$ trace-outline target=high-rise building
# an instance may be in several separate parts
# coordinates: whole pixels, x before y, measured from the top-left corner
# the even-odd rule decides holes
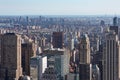
[[[46,56],[38,55],[40,56],[32,57],[30,60],[30,75],[32,79],[33,80],[43,80],[42,77],[43,72],[44,74],[46,67],[47,69],[47,57]]]
[[[41,38],[39,42],[39,46],[41,47],[45,47],[46,43],[46,38],[45,37],[41,37]]]
[[[72,51],[74,48],[74,39],[69,39],[68,42],[68,48]]]
[[[106,41],[103,57],[103,61],[104,59],[103,66],[103,80],[119,80],[120,70],[119,72],[120,62],[120,56],[119,58],[120,54],[119,55],[120,51],[120,46],[118,38],[118,34],[117,36],[114,31],[110,31],[106,36]]]
[[[116,31],[115,32],[118,36],[119,32],[118,34],[119,30],[118,32],[118,26],[110,26],[110,30]]]
[[[118,19],[119,18],[115,17],[113,19],[113,26],[118,26]]]
[[[113,26],[110,26],[110,30],[114,30],[117,35],[118,35],[118,31],[119,33],[118,28],[118,21],[117,17],[114,17],[113,20]]]
[[[1,49],[0,51],[1,57],[0,72],[0,80],[18,80],[19,78],[22,74],[21,59],[21,39],[20,35],[18,35],[14,33],[7,33],[0,36]]]
[[[80,53],[80,63],[86,64],[90,64],[90,44],[89,39],[86,33],[85,35],[81,36],[80,45],[79,49]]]
[[[53,48],[63,48],[63,32],[53,32],[53,38],[52,36],[53,39],[52,40]]]
[[[46,46],[46,36],[45,38],[44,36],[40,38],[39,43],[40,48],[41,46],[42,52]]]
[[[31,76],[30,75],[30,64],[29,66],[30,62],[30,59],[31,57],[36,56],[35,45],[36,44],[32,42],[28,42],[26,43],[22,43],[22,47],[21,45],[22,49],[21,48],[22,56],[22,62],[23,74]]]
[[[57,73],[57,72],[54,67],[49,67],[47,68],[46,68],[44,73],[42,75],[42,79],[40,80],[61,80],[58,74]]]
[[[100,76],[100,71],[98,66],[97,65],[93,65],[92,68],[92,80],[100,80],[101,79]]]
[[[43,51],[44,55],[48,56],[47,57],[47,67],[54,67],[55,71],[56,70],[60,77],[64,79],[66,74],[70,73],[69,72],[69,65],[70,55],[70,51],[67,49],[48,49]]]
[[[79,56],[80,54],[79,59],[80,59],[79,72],[79,80],[91,80],[92,78],[91,74],[92,76],[92,65],[89,63],[91,62],[90,59],[90,44],[89,39],[86,33],[85,35],[81,36],[81,38],[79,50]]]

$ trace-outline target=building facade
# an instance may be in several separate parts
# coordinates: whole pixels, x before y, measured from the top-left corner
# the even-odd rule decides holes
[[[70,55],[70,51],[66,49],[49,49],[42,52],[47,56],[47,67],[54,67],[54,68],[58,74],[61,78],[62,79],[66,78],[65,77],[65,74],[66,76],[69,72],[69,65]]]
[[[118,38],[118,34],[117,36],[116,33],[113,31],[109,32],[106,36],[106,40],[105,49],[103,57],[104,62],[102,63],[104,64],[103,67],[104,65],[103,70],[103,79],[106,80],[119,80],[119,74],[120,76],[119,72],[120,73],[119,69],[120,65],[119,61],[120,63],[120,56],[119,58],[120,54],[119,55],[120,51],[120,46]]]
[[[1,48],[0,52],[1,56],[0,73],[0,80],[7,80],[5,79],[10,80],[18,80],[19,78],[22,74],[21,59],[21,39],[20,35],[18,35],[14,33],[8,33],[4,34],[0,36],[1,44]]]
[[[26,42],[28,43],[24,43],[23,42],[21,51],[22,53],[22,64],[23,70],[23,74],[31,76],[30,75],[30,64],[29,66],[30,62],[30,58],[37,55],[36,54],[36,53],[34,45],[36,45],[32,42]]]
[[[47,57],[45,56],[35,56],[37,57],[32,57],[30,60],[30,75],[32,79],[33,80],[41,80],[42,79],[42,75],[45,71],[45,70],[47,67]]]
[[[89,39],[87,35],[87,34],[83,35],[81,37],[79,49],[79,57],[80,61],[79,66],[79,80],[91,80],[92,79],[92,75],[91,77],[92,73],[92,65],[89,63],[91,63],[90,60],[90,44]]]
[[[53,36],[52,34],[53,38],[52,36],[53,39],[52,40],[53,48],[63,48],[63,32],[53,32]]]

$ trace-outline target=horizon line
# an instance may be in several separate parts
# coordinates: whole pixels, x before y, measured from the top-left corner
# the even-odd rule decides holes
[[[41,14],[9,14],[11,15],[7,14],[0,14],[0,16],[120,16],[120,14],[113,14],[115,15],[111,14],[83,14],[85,15],[81,14],[80,15],[78,14],[43,14],[45,15]]]

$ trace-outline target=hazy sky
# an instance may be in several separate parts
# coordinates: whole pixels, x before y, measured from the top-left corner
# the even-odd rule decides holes
[[[119,15],[120,13],[120,0],[0,0],[0,15],[97,15],[101,14],[106,15],[112,14],[113,15]]]

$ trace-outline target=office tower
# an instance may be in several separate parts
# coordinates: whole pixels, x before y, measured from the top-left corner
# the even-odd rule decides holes
[[[90,63],[90,44],[89,39],[87,35],[87,34],[83,35],[81,37],[79,49],[79,53],[80,57],[79,55],[80,62],[79,69],[79,80],[91,80],[92,79],[91,74],[92,76],[92,65]]]
[[[45,47],[46,42],[46,38],[44,37],[43,37],[40,39],[39,46],[44,47]]]
[[[106,36],[106,41],[104,53],[103,58],[104,62],[103,69],[103,76],[104,80],[119,80],[119,76],[120,70],[119,72],[120,62],[120,57],[118,56],[120,56],[119,52],[120,54],[119,49],[120,51],[120,46],[118,38],[118,34],[117,36],[114,31],[110,31]]]
[[[100,26],[104,27],[105,26],[105,22],[106,21],[102,20],[101,19]]]
[[[22,55],[22,62],[23,74],[31,76],[30,75],[30,64],[29,66],[30,62],[30,58],[34,56],[36,56],[35,45],[36,44],[32,42],[28,42],[26,43],[22,43],[21,49]]]
[[[97,65],[93,65],[92,68],[92,80],[100,80],[100,71],[98,66]]]
[[[59,78],[59,74],[58,76],[57,72],[54,67],[50,67],[46,68],[44,73],[42,75],[42,79],[40,80],[62,80]]]
[[[30,17],[26,16],[25,20],[24,23],[25,21],[24,26],[26,26],[25,29],[28,25],[29,27],[29,18]]]
[[[113,20],[113,26],[118,26],[118,21],[117,17],[114,17]]]
[[[118,26],[120,26],[120,18],[118,18]]]
[[[42,52],[41,47],[38,46],[36,51],[36,55],[40,55]]]
[[[117,25],[118,21],[117,17],[114,17],[113,20],[113,26],[110,26],[110,30],[114,30],[117,35],[119,34],[118,31],[119,33],[118,28],[118,23]]]
[[[74,39],[69,39],[68,42],[68,48],[72,51],[74,48]]]
[[[103,80],[103,44],[101,45],[99,45],[99,51],[96,52],[96,54],[94,54],[92,60],[92,64],[95,65],[95,63],[98,67],[100,72],[100,80]]]
[[[80,63],[89,64],[90,64],[90,44],[89,39],[87,35],[88,34],[85,34],[81,36],[80,45],[79,52],[80,50]]]
[[[63,48],[63,32],[53,32],[53,38],[52,36],[53,39],[52,40],[53,48]]]
[[[19,78],[22,74],[21,59],[21,39],[20,35],[18,35],[14,33],[8,33],[4,34],[0,36],[1,44],[1,48],[0,52],[1,56],[0,73],[0,80],[7,80],[5,79],[10,80],[18,80]]]
[[[39,43],[40,48],[41,46],[42,52],[46,46],[46,38],[44,36],[40,38]]]
[[[40,56],[32,57],[30,59],[30,75],[32,79],[33,80],[42,80],[42,75],[45,71],[45,70],[47,67],[47,57],[42,55],[38,55]]]
[[[66,79],[65,80],[79,80],[79,74],[78,73],[76,74],[72,73],[68,73]],[[75,78],[76,75],[76,79]]]
[[[60,76],[63,80],[64,79],[66,74],[70,73],[69,72],[69,66],[70,52],[68,49],[48,49],[44,51],[43,52],[45,56],[46,54],[47,58],[47,67],[54,67],[54,68]]]
[[[25,75],[26,76],[22,76],[18,79],[21,80],[31,80],[31,78],[30,77]]]
[[[116,31],[115,32],[118,36],[119,32],[118,34],[119,30],[118,32],[118,26],[110,26],[110,30]]]

